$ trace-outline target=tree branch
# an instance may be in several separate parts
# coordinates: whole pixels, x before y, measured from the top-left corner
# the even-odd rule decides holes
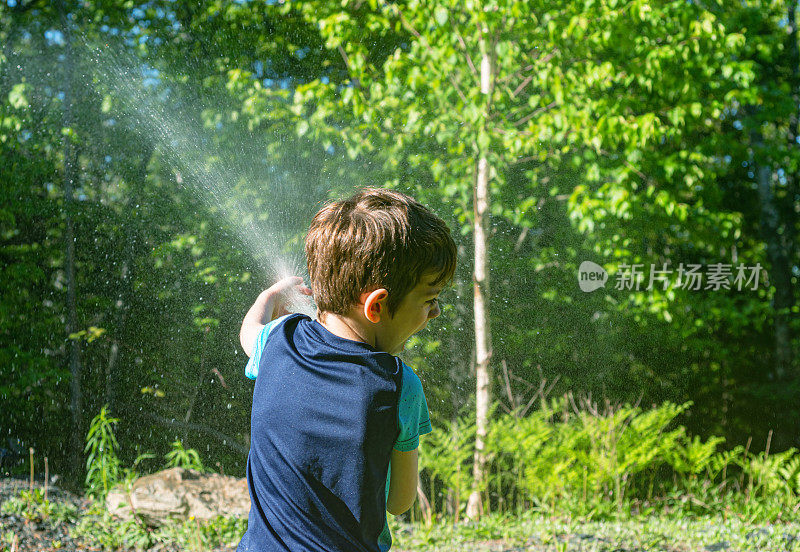
[[[458,30],[455,30],[456,37],[464,50],[465,56],[468,64],[474,76],[478,77],[478,73],[470,56],[465,42]]]
[[[249,448],[232,437],[221,432],[213,428],[197,423],[186,422],[173,418],[169,418],[153,413],[140,411],[129,405],[118,405],[118,408],[129,412],[137,416],[144,416],[164,426],[181,428],[200,432],[213,437],[222,442],[223,445],[245,455],[249,453]]]
[[[645,182],[648,182],[648,178],[645,174],[635,167],[629,162],[622,157],[622,162],[638,176]],[[610,156],[609,152],[601,148],[599,151],[602,155]]]
[[[430,55],[434,52],[432,48],[425,38],[422,37],[406,19],[396,5],[392,5],[399,17],[402,25],[420,41]],[[447,73],[447,77],[464,103],[468,103],[467,99],[457,82],[451,73]],[[434,66],[433,68],[435,72],[439,72]]]
[[[352,74],[352,69],[349,58],[346,52],[343,47],[339,44],[338,49],[338,50],[340,54],[343,59],[348,70],[348,72]]]
[[[538,108],[528,115],[512,124],[516,126],[520,126],[524,124],[533,118],[544,113],[557,106],[557,102],[555,100],[546,106]]]
[[[516,97],[533,79],[533,75],[529,75],[512,93],[512,97],[516,98]]]

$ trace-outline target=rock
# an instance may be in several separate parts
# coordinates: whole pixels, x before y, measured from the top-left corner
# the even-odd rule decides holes
[[[250,501],[246,480],[213,473],[206,473],[180,468],[171,468],[153,474],[141,477],[133,483],[130,493],[118,487],[109,491],[106,500],[106,507],[110,513],[124,519],[130,519],[132,515],[132,506],[138,517],[148,525],[155,527],[162,525],[170,518],[184,520],[194,517],[202,520],[214,518],[219,515],[234,516],[247,516],[250,508]]]

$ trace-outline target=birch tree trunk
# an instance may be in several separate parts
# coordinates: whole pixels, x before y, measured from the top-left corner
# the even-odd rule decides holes
[[[487,148],[479,144],[480,150],[473,190],[474,256],[474,302],[476,369],[476,436],[472,487],[467,506],[466,514],[469,519],[478,519],[483,511],[481,492],[486,482],[486,464],[485,441],[487,433],[489,404],[491,400],[490,373],[490,363],[492,352],[488,312],[489,287],[488,232],[490,198],[489,181],[490,168]],[[481,92],[486,98],[486,103],[482,133],[485,133],[485,127],[491,108],[491,99],[494,77],[494,44],[490,45],[488,33],[484,29],[484,35],[481,45],[481,63],[480,68]]]

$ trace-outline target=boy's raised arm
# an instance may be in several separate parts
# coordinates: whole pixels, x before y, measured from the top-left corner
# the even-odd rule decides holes
[[[254,344],[259,334],[266,324],[279,317],[290,313],[287,309],[288,295],[293,288],[299,293],[305,295],[312,295],[312,291],[307,287],[303,285],[303,279],[299,277],[289,277],[281,280],[260,294],[245,316],[243,320],[240,332],[240,343],[249,358],[251,355]]]

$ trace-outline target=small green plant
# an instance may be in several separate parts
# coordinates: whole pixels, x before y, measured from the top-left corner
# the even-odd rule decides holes
[[[0,507],[0,515],[17,515],[29,521],[47,521],[53,526],[74,520],[77,516],[77,510],[75,506],[67,502],[55,502],[43,499],[43,493],[41,489],[33,489],[32,491],[26,490],[21,490],[17,496],[13,496],[4,501]]]
[[[177,440],[172,443],[172,448],[170,452],[165,455],[168,468],[177,467],[188,469],[194,469],[200,471],[204,471],[203,465],[198,453],[195,449],[185,449],[181,441]]]
[[[110,488],[120,480],[121,474],[120,462],[117,455],[118,444],[114,431],[119,419],[108,416],[107,405],[102,407],[100,413],[92,420],[90,428],[86,438],[86,444],[84,452],[88,454],[86,465],[87,472],[85,483],[89,494],[96,498],[104,499]]]
[[[175,519],[169,520],[158,528],[150,528],[131,519],[123,520],[113,517],[97,501],[94,506],[80,519],[72,533],[73,537],[84,539],[105,550],[128,549],[145,550],[155,547],[163,548],[166,544],[173,545],[178,550],[196,552],[223,547],[234,547],[241,539],[247,527],[247,517],[229,517],[219,516],[214,519],[202,521],[195,518],[180,521]]]
[[[155,544],[152,530],[142,524],[136,519],[120,519],[113,516],[105,507],[100,500],[93,502],[91,506],[78,521],[71,533],[74,538],[80,538],[99,546],[105,550],[127,549],[146,550]]]

